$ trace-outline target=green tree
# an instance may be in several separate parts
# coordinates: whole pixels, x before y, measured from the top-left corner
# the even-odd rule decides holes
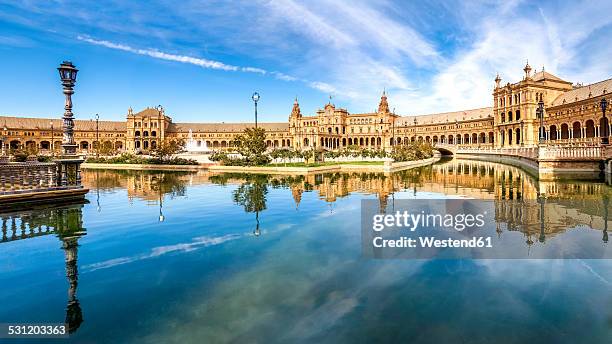
[[[246,165],[261,165],[269,163],[270,158],[265,154],[266,148],[265,140],[266,136],[264,128],[246,128],[243,134],[236,136],[233,142],[233,145],[238,153],[240,153],[244,159]]]
[[[115,155],[117,154],[117,150],[112,143],[108,141],[104,141],[101,145],[98,145],[99,149],[98,148],[98,152],[100,155],[107,156]]]
[[[183,139],[174,140],[166,139],[160,141],[155,148],[151,149],[151,154],[153,157],[161,162],[165,161],[171,158],[173,155],[181,153],[185,151],[184,147],[185,143]]]

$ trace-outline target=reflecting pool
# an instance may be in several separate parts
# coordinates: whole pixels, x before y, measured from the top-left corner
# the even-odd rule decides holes
[[[0,210],[2,237],[0,244],[0,322],[69,323],[71,342],[197,343],[206,342],[348,342],[382,341],[495,343],[603,343],[612,341],[612,261],[604,259],[528,259],[532,253],[563,238],[575,238],[597,249],[610,252],[607,230],[612,188],[601,182],[539,182],[519,168],[492,163],[455,160],[393,174],[363,173],[292,176],[93,170],[84,171],[83,181],[90,190],[85,204],[64,204]],[[499,260],[389,260],[364,258],[361,251],[360,200],[375,199],[384,211],[398,199],[479,198],[504,201],[495,216],[499,239],[516,242],[527,259]],[[514,223],[517,213],[524,211],[521,201],[546,196],[547,208],[543,232],[531,232]],[[569,202],[570,206],[555,207],[555,199]]]

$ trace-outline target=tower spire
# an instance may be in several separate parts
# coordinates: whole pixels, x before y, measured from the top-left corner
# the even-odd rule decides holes
[[[383,90],[383,91],[380,102],[378,108],[378,113],[389,113],[389,107],[386,94],[386,90]]]
[[[301,117],[301,112],[297,97],[296,95],[294,102],[292,110],[291,117]]]
[[[524,70],[525,74],[525,80],[531,79],[531,73],[532,69],[527,60],[526,65],[523,70]]]

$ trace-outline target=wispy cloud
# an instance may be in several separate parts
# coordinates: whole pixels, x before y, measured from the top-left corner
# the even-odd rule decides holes
[[[137,48],[127,45],[113,42],[106,40],[100,40],[78,34],[77,39],[84,42],[95,45],[117,50],[164,60],[195,65],[204,68],[224,71],[253,73],[265,75],[270,74],[276,79],[289,82],[298,81],[305,83],[310,87],[328,93],[336,93],[336,91],[332,86],[322,82],[313,81],[309,81],[305,79],[301,79],[278,71],[268,71],[264,69],[255,67],[244,67],[227,64],[219,61],[212,60],[189,56],[185,55],[173,54],[153,49],[147,49]]]
[[[150,252],[132,256],[114,258],[108,260],[87,265],[83,267],[83,270],[88,271],[92,271],[109,268],[134,262],[159,257],[170,253],[181,252],[189,252],[204,247],[220,245],[226,242],[238,239],[243,237],[243,235],[235,234],[229,234],[224,236],[214,237],[195,237],[191,242],[185,243],[180,243],[171,245],[155,247],[150,250]]]
[[[428,2],[312,0],[305,2],[290,0],[264,1],[238,1],[228,4],[187,0],[179,3],[154,0],[145,6],[138,3],[118,3],[112,7],[91,3],[33,2],[15,3],[13,11],[0,12],[0,19],[21,26],[78,37],[81,42],[158,59],[236,74],[255,74],[294,84],[296,93],[305,88],[336,96],[336,100],[353,112],[369,111],[375,107],[383,87],[387,89],[391,105],[401,114],[419,114],[490,106],[493,79],[498,71],[505,83],[520,80],[525,60],[539,70],[545,64],[546,70],[570,81],[590,83],[610,77],[612,70],[609,57],[612,52],[608,38],[612,32],[612,1],[542,1],[537,3],[518,0],[496,0],[461,2],[433,1]]]
[[[99,40],[80,35],[76,38],[81,41],[100,46],[146,56],[164,60],[190,64],[206,68],[230,71],[239,71],[265,73],[265,71],[258,68],[248,67],[241,67],[229,65],[222,62],[188,56],[165,53],[154,49],[139,49],[126,45],[112,42],[105,40]]]

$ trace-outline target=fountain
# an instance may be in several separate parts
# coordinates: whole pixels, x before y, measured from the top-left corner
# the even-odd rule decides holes
[[[206,141],[202,140],[196,140],[193,138],[193,134],[191,129],[190,129],[188,134],[188,138],[185,147],[187,153],[210,153],[211,151],[212,150],[207,147]]]

